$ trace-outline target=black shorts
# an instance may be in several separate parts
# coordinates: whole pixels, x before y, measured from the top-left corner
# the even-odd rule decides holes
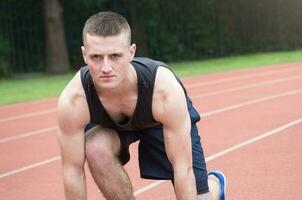
[[[119,157],[120,160],[123,165],[127,163],[130,158],[129,149],[129,145],[139,140],[139,162],[140,174],[142,178],[150,179],[171,180],[173,181],[173,168],[170,162],[167,157],[164,145],[163,133],[163,129],[161,125],[159,125],[154,127],[140,130],[138,131],[117,131],[119,135],[121,142],[121,151]],[[199,195],[200,194],[207,193],[209,190],[207,182],[208,178],[205,160],[203,150],[201,145],[200,138],[197,127],[196,127],[195,123],[199,121],[200,117],[198,113],[189,101],[188,106],[192,124],[191,127],[192,155],[193,155],[193,167],[196,180],[197,191]]]

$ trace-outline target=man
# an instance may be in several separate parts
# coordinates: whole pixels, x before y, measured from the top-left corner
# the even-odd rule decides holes
[[[82,49],[83,57],[87,66],[82,68],[67,85],[60,96],[58,104],[58,119],[59,127],[58,136],[61,149],[65,195],[67,200],[86,199],[86,186],[84,168],[84,164],[87,160],[93,178],[107,200],[130,200],[134,199],[132,187],[128,176],[122,165],[126,164],[130,158],[128,148],[131,143],[140,140],[139,149],[139,160],[141,177],[153,179],[165,179],[172,180],[177,200],[208,199],[224,199],[225,181],[222,173],[215,171],[208,176],[198,133],[195,123],[200,119],[199,115],[193,107],[182,85],[166,64],[146,58],[135,58],[136,45],[131,43],[131,31],[128,23],[124,17],[112,12],[101,12],[91,17],[86,21],[83,31],[83,44]]]

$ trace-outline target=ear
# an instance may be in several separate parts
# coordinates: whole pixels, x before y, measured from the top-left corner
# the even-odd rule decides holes
[[[86,54],[85,49],[85,47],[83,46],[81,46],[82,55],[85,63],[87,64]]]
[[[131,62],[133,58],[134,58],[136,50],[136,44],[132,44],[130,47],[130,57],[131,61],[130,59]]]

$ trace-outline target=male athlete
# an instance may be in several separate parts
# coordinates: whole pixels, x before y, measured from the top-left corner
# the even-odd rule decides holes
[[[223,174],[217,170],[208,175],[198,132],[195,124],[200,118],[182,85],[165,63],[146,58],[135,58],[136,45],[131,43],[131,31],[128,23],[125,18],[118,14],[111,12],[102,12],[92,16],[86,21],[83,31],[83,42],[82,51],[84,60],[87,65],[80,70],[63,90],[58,103],[58,121],[59,125],[58,136],[61,148],[65,197],[69,200],[86,200],[86,185],[84,169],[84,164],[87,160],[93,178],[106,199],[111,200],[133,200],[134,198],[132,186],[123,165],[129,161],[129,144],[139,140],[139,161],[141,178],[171,180],[174,186],[177,200],[216,199],[224,200],[225,182]]]

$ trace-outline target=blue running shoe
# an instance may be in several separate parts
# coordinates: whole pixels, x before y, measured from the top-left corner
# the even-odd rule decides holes
[[[215,171],[210,171],[208,175],[213,175],[218,178],[218,179],[220,183],[221,194],[220,195],[220,200],[225,200],[226,183],[226,179],[223,173],[217,170],[213,170]]]

